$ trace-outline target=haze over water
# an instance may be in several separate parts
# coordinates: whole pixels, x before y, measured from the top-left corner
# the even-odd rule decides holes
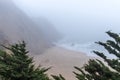
[[[63,40],[59,42],[62,46],[71,48],[71,45],[74,44],[75,49],[79,47],[80,51],[81,50],[83,50],[83,52],[89,52],[91,51],[91,47],[90,50],[88,50],[89,47],[87,46],[90,46],[95,43],[92,42],[101,41],[101,40],[103,41],[107,39],[108,39],[108,37],[105,33],[106,31],[111,30],[111,31],[119,33],[120,31],[120,1],[118,0],[79,0],[14,0],[14,1],[19,8],[20,8],[27,13],[26,14],[30,16],[31,18],[36,17],[40,17],[45,18],[54,25],[56,29],[60,32],[61,32],[64,37],[64,39]],[[80,45],[81,46],[83,47],[80,49]],[[93,46],[92,49],[94,48]],[[86,51],[87,49],[88,51]],[[63,45],[64,44],[66,45]],[[78,45],[79,43],[79,46]]]

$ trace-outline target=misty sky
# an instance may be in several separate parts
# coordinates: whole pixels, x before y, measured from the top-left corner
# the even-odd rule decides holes
[[[30,16],[33,17],[42,17],[48,19],[58,30],[64,34],[71,36],[80,37],[84,38],[82,39],[87,39],[88,37],[101,39],[104,34],[105,36],[104,32],[108,30],[117,31],[115,32],[120,32],[120,0],[14,0],[15,3]]]

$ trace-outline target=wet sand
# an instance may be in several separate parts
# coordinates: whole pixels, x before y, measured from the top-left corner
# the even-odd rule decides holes
[[[42,54],[38,55],[34,57],[35,61],[35,64],[39,65],[39,64],[43,67],[52,67],[47,73],[50,75],[57,75],[61,74],[68,80],[76,80],[75,77],[75,75],[71,72],[75,71],[74,66],[82,67],[86,62],[87,64],[87,61],[91,58],[86,55],[87,54],[82,53],[69,50],[59,47],[54,47],[52,48],[51,48],[47,50]]]

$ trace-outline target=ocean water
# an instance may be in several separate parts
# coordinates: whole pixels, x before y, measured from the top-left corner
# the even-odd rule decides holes
[[[66,39],[63,39],[55,43],[53,43],[57,46],[62,47],[66,49],[73,50],[73,51],[82,52],[86,54],[88,55],[86,56],[97,57],[97,55],[93,53],[93,50],[99,51],[104,53],[108,58],[117,58],[113,55],[108,53],[104,48],[104,47],[101,46],[95,43],[94,41],[82,43],[78,41],[72,41],[68,39],[64,38]]]

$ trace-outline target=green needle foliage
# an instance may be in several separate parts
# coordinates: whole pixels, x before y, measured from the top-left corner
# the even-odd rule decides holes
[[[77,67],[74,68],[76,69],[81,72],[79,73],[74,72],[74,75],[75,73],[77,79],[80,80],[120,80],[120,36],[117,34],[110,31],[107,31],[109,32],[105,32],[114,40],[108,40],[105,42],[95,42],[98,44],[102,46],[107,50],[109,54],[115,55],[116,57],[115,59],[111,59],[106,56],[103,52],[96,51],[92,51],[99,56],[106,62],[108,66],[107,66],[101,61],[97,59],[95,60],[93,59],[89,60],[88,64],[84,65],[84,67],[82,69]]]
[[[65,79],[61,74],[58,76],[52,75],[52,77],[56,80],[65,80]]]
[[[0,75],[2,79],[3,80],[50,80],[46,74],[45,73],[49,68],[47,69],[38,67],[36,68],[33,63],[33,58],[31,58],[27,55],[28,53],[28,51],[26,49],[26,45],[24,41],[18,44],[8,46],[10,47],[5,47],[5,46],[3,47],[7,50],[9,50],[9,53],[8,53],[4,50],[0,50]]]
[[[27,55],[28,53],[28,51],[26,49],[26,45],[24,41],[23,42],[18,44],[12,45],[11,45],[8,47],[2,46],[6,48],[6,50],[9,50],[9,53],[4,50],[0,50],[0,75],[2,79],[3,80],[52,80],[44,73],[50,69],[48,68],[44,68],[38,67],[36,68],[33,63],[33,58],[31,58]],[[101,46],[103,46],[108,52],[108,53],[116,56],[116,58],[112,59],[107,57],[104,52],[94,51],[93,52],[103,59],[106,62],[104,63],[98,59],[90,59],[88,62],[88,64],[85,64],[82,68],[76,67],[74,67],[75,69],[79,71],[80,72],[73,72],[78,80],[120,80],[120,36],[117,34],[110,31],[106,32],[112,39],[105,42],[95,42]],[[57,76],[53,75],[52,74],[53,79],[56,80],[67,80],[61,75]]]

